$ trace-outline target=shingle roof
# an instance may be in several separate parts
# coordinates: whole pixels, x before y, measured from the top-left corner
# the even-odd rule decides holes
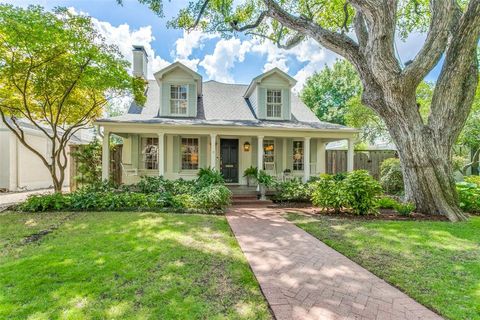
[[[160,104],[160,91],[158,83],[154,80],[148,81],[147,100],[144,107],[140,107],[133,103],[130,107],[127,114],[123,115],[99,120],[99,122],[146,123],[191,125],[244,126],[274,128],[309,129],[328,129],[353,130],[350,128],[335,124],[320,121],[306,105],[294,94],[292,94],[291,103],[292,119],[288,121],[286,120],[259,120],[250,106],[249,100],[243,97],[249,85],[239,84],[228,84],[215,81],[208,81],[203,83],[203,94],[199,98],[197,106],[198,112],[197,117],[193,118],[184,118],[162,117],[158,117],[158,111]]]

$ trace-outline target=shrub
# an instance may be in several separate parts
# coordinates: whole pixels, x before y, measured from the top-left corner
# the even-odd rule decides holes
[[[309,202],[311,197],[310,196],[310,185],[304,183],[299,179],[293,179],[293,180],[282,182],[276,184],[276,193],[274,197],[274,201],[298,202]]]
[[[478,187],[480,187],[480,176],[468,176],[464,177],[465,182],[472,183],[476,185]]]
[[[380,169],[380,183],[384,190],[388,194],[394,194],[392,195],[402,194],[404,190],[403,175],[401,168],[400,161],[398,158],[388,158],[382,162]]]
[[[274,183],[274,177],[270,175],[266,172],[264,170],[260,170],[258,173],[257,178],[258,183],[266,187],[271,187]]]
[[[349,173],[343,182],[348,204],[354,213],[362,215],[365,214],[374,213],[376,203],[375,199],[381,193],[382,189],[379,183],[365,170],[357,170]]]
[[[406,216],[410,216],[412,212],[416,209],[415,205],[412,203],[406,202],[408,203],[396,203],[394,207],[395,210],[401,215]]]
[[[26,201],[19,206],[19,209],[23,211],[30,212],[58,211],[63,210],[69,207],[70,203],[70,199],[62,194],[58,193],[52,193],[54,194],[38,195],[32,195],[28,197]]]
[[[224,179],[222,175],[218,170],[213,169],[209,168],[201,168],[198,173],[197,184],[198,187],[201,188],[213,185],[222,184],[224,183]]]
[[[77,163],[77,176],[73,177],[78,183],[85,185],[95,184],[101,182],[102,146],[98,140],[99,139],[94,138],[90,143],[86,145],[80,146],[74,151],[71,154]]]
[[[168,180],[164,179],[162,176],[158,177],[147,176],[143,176],[139,182],[135,185],[129,187],[131,188],[128,188],[132,190],[136,190],[139,192],[148,194],[151,193],[166,192],[167,190]]]
[[[462,210],[466,212],[475,213],[480,213],[480,187],[473,183],[465,182],[460,182],[456,184],[459,200],[459,205]]]
[[[223,185],[210,185],[200,190],[195,196],[195,202],[197,206],[203,209],[224,209],[230,204],[231,192],[228,188]]]
[[[376,204],[377,208],[386,209],[394,209],[395,207],[398,203],[396,200],[390,197],[386,196],[382,196],[376,200]]]
[[[172,208],[180,209],[187,208],[194,208],[195,206],[196,200],[194,196],[189,194],[178,194],[173,196],[172,197],[171,202]]]
[[[347,200],[345,192],[343,180],[335,180],[333,175],[323,174],[312,184],[312,203],[317,206],[324,210],[331,209],[338,213],[346,204],[346,200]]]

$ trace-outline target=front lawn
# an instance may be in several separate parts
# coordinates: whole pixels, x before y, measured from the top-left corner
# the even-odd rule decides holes
[[[8,319],[188,319],[271,319],[270,313],[256,281],[224,217],[220,216],[125,212],[81,213],[53,213],[31,214],[6,212],[0,214],[0,319]]]
[[[396,286],[413,298],[447,318],[454,319],[480,319],[480,217],[472,217],[470,221],[461,223],[414,221],[370,221],[346,219],[324,216],[307,216],[294,213],[289,213],[287,218],[303,229],[388,282]]]

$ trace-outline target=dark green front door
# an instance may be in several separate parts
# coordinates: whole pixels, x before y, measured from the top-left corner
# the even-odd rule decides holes
[[[238,139],[221,139],[220,144],[221,166],[220,165],[221,171],[226,183],[238,183],[239,174],[238,171]]]

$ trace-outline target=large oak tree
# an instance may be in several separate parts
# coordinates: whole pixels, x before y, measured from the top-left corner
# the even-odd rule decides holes
[[[33,6],[23,9],[8,5],[0,5],[0,116],[5,126],[9,128],[23,145],[42,161],[50,173],[55,191],[60,193],[65,179],[65,171],[67,164],[67,145],[74,134],[101,115],[104,107],[110,98],[126,94],[133,91],[138,102],[142,104],[145,98],[143,94],[143,80],[129,76],[126,70],[129,64],[123,58],[116,47],[107,44],[104,39],[94,28],[90,18],[82,15],[76,15],[61,7],[50,13],[38,6]],[[25,122],[40,132],[47,140],[51,146],[49,154],[44,153],[41,146],[33,144],[27,137],[24,124]]]
[[[195,0],[186,8],[182,9],[171,25],[187,29],[200,28],[207,31],[229,34],[240,32],[269,39],[281,47],[288,48],[298,44],[308,37],[351,62],[359,74],[363,86],[362,103],[376,111],[384,121],[392,138],[398,147],[405,179],[405,189],[408,200],[415,202],[418,212],[443,214],[453,221],[463,220],[467,217],[458,207],[450,160],[453,146],[469,114],[478,79],[477,58],[476,54],[480,29],[480,0],[264,0],[246,0],[241,2],[230,0]],[[405,66],[396,58],[394,46],[396,35],[405,36],[414,29],[424,31],[427,35],[423,46],[411,63]],[[433,96],[430,113],[426,122],[422,118],[417,107],[416,89],[425,77],[441,60],[443,63]],[[140,0],[158,13],[162,12],[162,0]]]

